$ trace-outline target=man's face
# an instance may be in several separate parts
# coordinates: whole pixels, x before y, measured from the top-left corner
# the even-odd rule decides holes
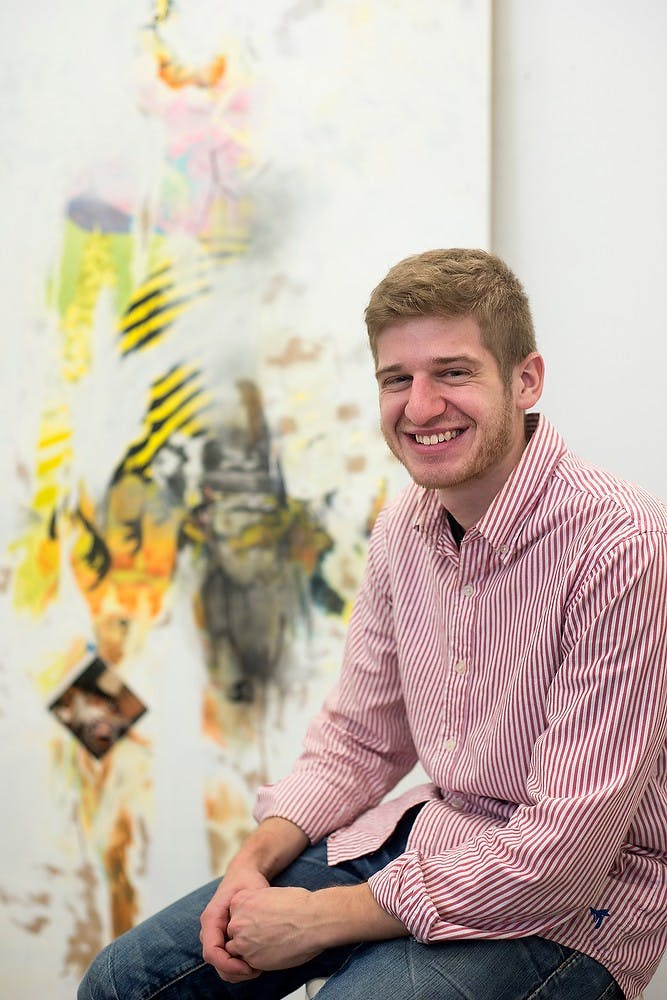
[[[377,373],[382,431],[390,448],[417,484],[438,490],[443,504],[466,528],[481,516],[516,464],[525,446],[524,412],[539,396],[541,388],[541,360],[538,355],[538,387],[533,373],[526,378],[521,365],[515,369],[510,385],[503,384],[496,359],[482,343],[479,326],[471,316],[454,318],[418,317],[387,327],[377,339]]]

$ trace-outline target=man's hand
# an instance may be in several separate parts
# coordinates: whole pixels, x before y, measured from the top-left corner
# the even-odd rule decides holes
[[[204,960],[212,965],[223,980],[234,983],[258,977],[259,972],[293,967],[307,961],[326,948],[363,941],[400,937],[409,934],[404,925],[380,907],[367,884],[332,887],[311,892],[302,888],[270,887],[270,881],[304,850],[309,841],[305,834],[297,825],[278,817],[265,819],[249,837],[230,864],[228,871],[202,915],[200,936]]]
[[[268,888],[268,881],[258,871],[251,869],[231,869],[219,886],[211,900],[201,915],[201,938],[203,959],[214,967],[222,979],[229,982],[238,982],[253,978],[259,975],[258,971],[240,958],[230,954],[227,948],[229,938],[230,902],[237,893],[249,890],[260,890]]]
[[[232,900],[240,891],[268,890],[270,879],[281,871],[304,850],[308,843],[308,838],[299,827],[287,820],[277,817],[272,817],[265,820],[247,839],[229,865],[227,873],[201,916],[201,931],[202,953],[204,960],[212,965],[223,980],[230,982],[239,982],[259,976],[259,971],[241,957],[237,950],[233,955],[229,950],[229,935],[230,907]]]
[[[242,889],[231,898],[231,917],[228,924],[226,949],[228,954],[244,961],[251,968],[265,971],[288,968],[303,964],[321,951],[322,947],[316,942],[310,917],[314,915],[314,894],[302,888],[272,888]]]

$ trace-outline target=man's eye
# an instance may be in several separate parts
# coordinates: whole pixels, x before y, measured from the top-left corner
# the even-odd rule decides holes
[[[447,369],[441,373],[441,377],[449,379],[457,380],[465,378],[469,374],[467,370],[459,369]]]
[[[408,382],[409,382],[409,376],[405,375],[396,375],[385,378],[383,383],[384,387],[393,388],[400,387]]]

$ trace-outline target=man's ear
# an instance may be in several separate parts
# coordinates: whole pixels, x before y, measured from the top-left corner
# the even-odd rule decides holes
[[[544,380],[544,360],[538,352],[532,352],[523,359],[515,368],[514,379],[517,392],[516,401],[520,409],[528,410],[537,403],[542,393]]]

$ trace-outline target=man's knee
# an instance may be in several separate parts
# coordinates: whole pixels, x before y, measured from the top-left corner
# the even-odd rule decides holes
[[[119,1000],[118,996],[111,978],[109,958],[112,945],[109,945],[97,955],[88,968],[79,986],[77,993],[77,1000]]]

